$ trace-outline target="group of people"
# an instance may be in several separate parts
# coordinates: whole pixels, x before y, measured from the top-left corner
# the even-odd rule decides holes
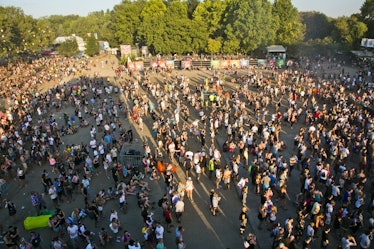
[[[52,243],[55,249],[63,248],[62,231],[68,231],[70,244],[77,247],[76,238],[83,236],[88,248],[95,246],[92,239],[93,234],[80,220],[87,216],[95,220],[95,227],[103,223],[105,202],[115,199],[120,210],[125,211],[128,195],[137,196],[145,226],[143,234],[150,246],[160,249],[164,248],[163,227],[160,222],[154,222],[151,214],[152,202],[149,198],[148,178],[152,180],[164,179],[167,194],[160,203],[165,220],[166,230],[170,231],[174,216],[181,223],[186,197],[193,204],[194,184],[200,182],[204,174],[211,180],[213,188],[210,192],[210,210],[212,215],[217,216],[221,199],[218,192],[222,188],[231,189],[235,180],[235,189],[239,189],[243,207],[240,211],[240,234],[245,235],[249,223],[247,200],[251,193],[259,195],[258,230],[266,226],[273,237],[272,248],[311,248],[318,238],[322,248],[330,247],[330,230],[340,236],[338,242],[344,249],[356,244],[369,249],[373,235],[373,184],[369,176],[373,171],[374,153],[373,120],[370,109],[364,108],[373,104],[373,92],[364,88],[364,82],[370,80],[370,69],[353,75],[344,72],[334,59],[318,57],[311,60],[302,59],[291,68],[268,71],[257,69],[213,71],[203,82],[193,82],[182,74],[158,73],[162,80],[152,80],[152,71],[125,76],[125,71],[117,70],[114,84],[97,74],[90,78],[79,73],[91,65],[86,58],[78,61],[64,58],[39,58],[30,64],[22,63],[1,68],[4,84],[2,94],[10,107],[3,115],[0,129],[2,161],[1,189],[4,196],[10,182],[17,177],[20,188],[27,188],[27,175],[32,167],[43,166],[44,170],[41,179],[44,193],[34,190],[30,198],[38,214],[46,205],[42,195],[48,195],[54,208],[58,210],[50,221],[50,226],[56,235]],[[143,168],[137,169],[119,162],[119,153],[124,143],[131,143],[134,137],[132,129],[142,132],[147,124],[156,147],[144,144]],[[128,230],[120,237],[117,232],[121,226],[119,218],[110,216],[108,228],[102,227],[99,239],[102,246],[117,238],[130,248],[140,248],[140,243],[130,237]],[[299,177],[300,191],[296,194],[297,212],[284,221],[279,221],[280,207],[286,210],[290,197],[289,179]],[[89,125],[89,141],[64,145],[64,136],[68,136]],[[111,187],[95,193],[91,192],[90,181],[103,171]],[[85,203],[66,218],[61,208],[63,201],[72,202],[76,195],[82,196]],[[35,87],[73,74],[79,80],[52,87],[41,94]],[[253,248],[257,245],[255,231],[247,232],[243,243],[246,248]],[[312,74],[311,64],[320,64],[338,73],[323,77],[321,67]],[[176,243],[178,248],[185,248],[182,236],[183,227],[178,226]],[[183,170],[186,178],[177,181],[174,174],[178,167]],[[58,119],[55,113],[69,108],[75,110]],[[123,119],[134,124],[133,128],[124,129]],[[296,135],[292,139],[281,131]],[[17,248],[17,244],[6,243],[11,248]],[[7,206],[11,217],[11,205]],[[4,91],[10,87],[15,91]],[[229,78],[236,79],[230,83]]]

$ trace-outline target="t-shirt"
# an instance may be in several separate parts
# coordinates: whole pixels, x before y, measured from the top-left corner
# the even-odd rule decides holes
[[[178,212],[183,212],[184,210],[184,202],[180,200],[175,204],[175,211]]]
[[[78,226],[73,224],[74,225],[69,226],[71,225],[68,226],[67,230],[71,239],[74,239],[78,237],[78,230],[79,230]]]
[[[53,200],[57,198],[57,192],[55,188],[56,187],[51,187],[50,189],[49,187],[48,194],[49,194],[51,199]]]
[[[160,225],[157,225],[155,229],[156,239],[163,239],[164,228]]]

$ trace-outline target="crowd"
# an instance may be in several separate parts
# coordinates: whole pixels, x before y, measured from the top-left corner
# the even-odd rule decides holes
[[[193,203],[194,184],[199,183],[203,174],[213,181],[209,197],[211,215],[218,216],[221,199],[218,190],[234,188],[239,191],[243,207],[239,212],[238,232],[243,236],[245,248],[255,248],[257,242],[254,230],[247,227],[249,223],[247,200],[251,192],[258,195],[258,229],[267,228],[273,239],[272,248],[311,248],[319,242],[321,248],[360,246],[370,248],[374,226],[373,199],[374,187],[370,177],[373,172],[374,156],[374,129],[371,111],[373,92],[364,88],[365,82],[371,80],[369,71],[361,71],[355,75],[344,72],[336,60],[318,57],[311,60],[302,59],[291,68],[269,71],[259,69],[212,71],[210,77],[197,84],[185,76],[166,72],[158,73],[161,81],[152,80],[152,70],[128,76],[126,70],[116,70],[115,85],[99,75],[85,76],[80,72],[92,65],[87,59],[79,60],[55,58],[40,58],[29,64],[10,65],[0,69],[3,78],[2,95],[9,107],[1,121],[1,186],[2,196],[6,195],[10,181],[17,178],[20,188],[27,188],[28,174],[32,167],[46,165],[41,177],[43,191],[31,190],[30,200],[38,215],[47,207],[45,198],[49,198],[55,211],[48,224],[55,236],[51,243],[53,249],[67,247],[78,248],[82,240],[87,249],[118,241],[132,249],[141,247],[143,243],[132,237],[129,231],[120,232],[122,227],[118,212],[126,212],[127,197],[136,195],[143,220],[144,242],[152,248],[164,249],[164,232],[170,232],[174,216],[178,225],[175,229],[175,242],[178,249],[185,248],[182,221],[186,199]],[[145,142],[141,169],[119,161],[122,145],[133,141],[133,128],[142,131],[147,125],[153,136]],[[29,240],[20,238],[17,227],[2,228],[4,242],[10,248],[26,248],[31,245],[37,247],[41,242],[40,234],[33,232]],[[155,203],[150,200],[148,180],[164,180],[165,194],[159,203],[166,222],[154,221],[152,209]],[[278,217],[280,212],[287,210],[287,205],[291,199],[288,182],[291,177],[299,177],[300,190],[296,196],[297,212],[282,222]],[[62,137],[69,136],[88,125],[90,141],[65,144]],[[92,194],[90,186],[91,180],[102,172],[112,186]],[[69,76],[77,77],[77,82],[55,85],[42,93],[36,90],[38,86]],[[68,216],[61,207],[62,202],[73,202],[79,196],[85,204],[77,208]],[[105,222],[106,204],[113,199],[118,202],[118,210],[110,210],[110,220]],[[17,208],[7,195],[6,206],[10,217],[17,216]],[[90,217],[101,231],[97,235],[83,223],[86,217]],[[337,245],[330,245],[331,232],[340,236]],[[182,168],[187,178],[178,180],[174,172]],[[62,120],[57,119],[55,113],[69,108],[74,111],[64,113]],[[296,135],[291,143],[286,141],[282,131]],[[125,130],[123,119],[130,119],[135,126]],[[321,77],[323,70],[338,72]],[[234,78],[233,82],[225,82],[229,78]]]

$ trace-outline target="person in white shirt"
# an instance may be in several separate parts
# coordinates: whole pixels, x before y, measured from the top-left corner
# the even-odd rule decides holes
[[[184,205],[183,198],[181,198],[176,202],[175,207],[175,211],[178,223],[182,222],[181,221],[181,218],[184,211]]]
[[[159,223],[157,223],[155,230],[155,235],[157,240],[162,239],[163,239],[164,231],[164,227]]]
[[[78,240],[78,230],[79,230],[78,226],[72,223],[71,222],[67,228],[67,231],[69,235],[69,237],[71,241],[73,248],[77,248]]]

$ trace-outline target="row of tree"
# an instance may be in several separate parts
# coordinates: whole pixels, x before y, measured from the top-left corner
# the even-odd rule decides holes
[[[45,47],[50,45],[56,37],[75,34],[86,39],[88,34],[97,33],[99,40],[107,40],[113,47],[122,44],[128,44],[142,46],[148,46],[151,53],[167,54],[172,53],[182,54],[195,52],[212,53],[243,53],[247,54],[257,49],[261,49],[270,44],[281,44],[291,48],[303,44],[318,45],[316,44],[341,45],[350,49],[359,44],[359,40],[366,33],[370,36],[374,31],[373,27],[374,23],[374,0],[366,0],[360,13],[348,17],[330,18],[319,12],[303,12],[299,13],[290,0],[226,0],[148,0],[123,0],[121,4],[114,6],[113,10],[94,12],[85,17],[74,15],[62,16],[54,15],[37,19],[25,15],[21,9],[12,7],[0,7],[0,57],[7,55],[27,52],[36,53]]]

